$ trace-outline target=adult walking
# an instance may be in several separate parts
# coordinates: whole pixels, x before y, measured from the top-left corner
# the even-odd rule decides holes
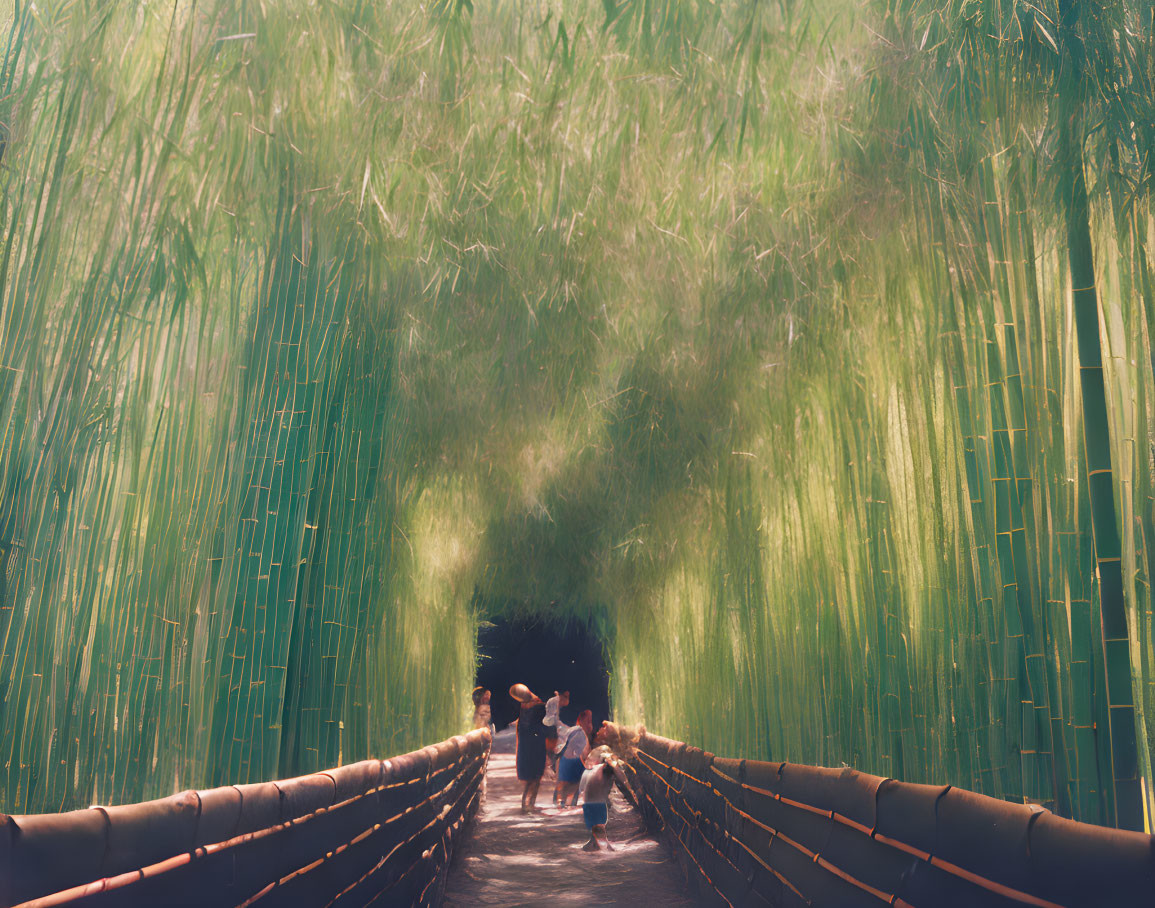
[[[510,695],[520,703],[516,734],[516,769],[518,780],[524,783],[521,805],[521,813],[529,813],[536,809],[536,800],[546,761],[545,727],[542,723],[546,714],[545,703],[530,691],[526,685],[518,683],[510,687]]]

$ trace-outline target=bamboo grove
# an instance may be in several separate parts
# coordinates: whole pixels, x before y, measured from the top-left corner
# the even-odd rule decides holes
[[[912,781],[947,782],[1098,823],[1141,828],[1150,795],[1155,669],[1151,614],[1155,292],[1149,244],[1155,24],[1148,4],[1002,0],[671,0],[387,3],[214,0],[166,5],[58,0],[14,7],[1,77],[0,441],[0,809],[16,812],[141,799],[183,788],[289,775],[420,745],[464,728],[477,625],[499,607],[592,624],[606,641],[616,718],[721,753],[840,766]]]

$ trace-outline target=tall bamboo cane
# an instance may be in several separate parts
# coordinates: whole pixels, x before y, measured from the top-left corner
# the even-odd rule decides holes
[[[1100,340],[1099,311],[1082,147],[1079,130],[1081,119],[1077,88],[1081,67],[1081,47],[1072,29],[1079,13],[1075,0],[1060,0],[1066,66],[1060,78],[1060,152],[1063,156],[1061,193],[1066,215],[1067,242],[1079,360],[1083,410],[1083,428],[1097,574],[1099,579],[1104,660],[1107,677],[1111,762],[1114,776],[1116,825],[1128,829],[1143,829],[1143,817],[1136,733],[1137,720],[1132,687],[1130,645],[1122,578],[1121,549],[1114,498],[1113,473]]]

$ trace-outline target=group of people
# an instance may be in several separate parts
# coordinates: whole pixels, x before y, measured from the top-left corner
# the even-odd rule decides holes
[[[599,850],[604,842],[606,849],[612,849],[606,834],[608,815],[608,798],[614,779],[612,767],[606,759],[610,749],[603,743],[601,730],[594,734],[592,710],[579,710],[575,726],[566,726],[561,719],[560,710],[570,704],[569,690],[555,691],[553,697],[544,702],[523,684],[514,684],[509,693],[521,705],[516,726],[516,773],[524,786],[521,801],[521,811],[527,814],[535,811],[540,786],[548,765],[555,776],[553,802],[556,807],[577,806],[579,797],[583,800],[583,818],[591,837],[582,848],[589,851]],[[479,687],[474,693],[474,726],[481,727],[491,723],[490,691]]]

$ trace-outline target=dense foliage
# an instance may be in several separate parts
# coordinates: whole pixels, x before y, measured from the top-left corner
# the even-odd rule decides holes
[[[607,640],[617,717],[728,754],[823,763],[1039,801],[1084,820],[1135,823],[1118,805],[1108,705],[1135,697],[1132,763],[1151,779],[1146,716],[1155,700],[1151,605],[1153,357],[1151,253],[1152,21],[1138,2],[1079,17],[1079,3],[957,0],[673,0],[383,3],[222,0],[174,5],[60,0],[17,9],[5,62],[0,338],[1,757],[6,811],[143,798],[180,787],[289,774],[422,743],[462,728],[472,679],[474,630],[489,604],[594,624]],[[1086,174],[1110,435],[1085,420],[1069,234],[1074,167]],[[1103,477],[1116,508],[1126,641],[1103,648],[1090,474]],[[1086,469],[1093,442],[1109,441],[1111,473]]]

